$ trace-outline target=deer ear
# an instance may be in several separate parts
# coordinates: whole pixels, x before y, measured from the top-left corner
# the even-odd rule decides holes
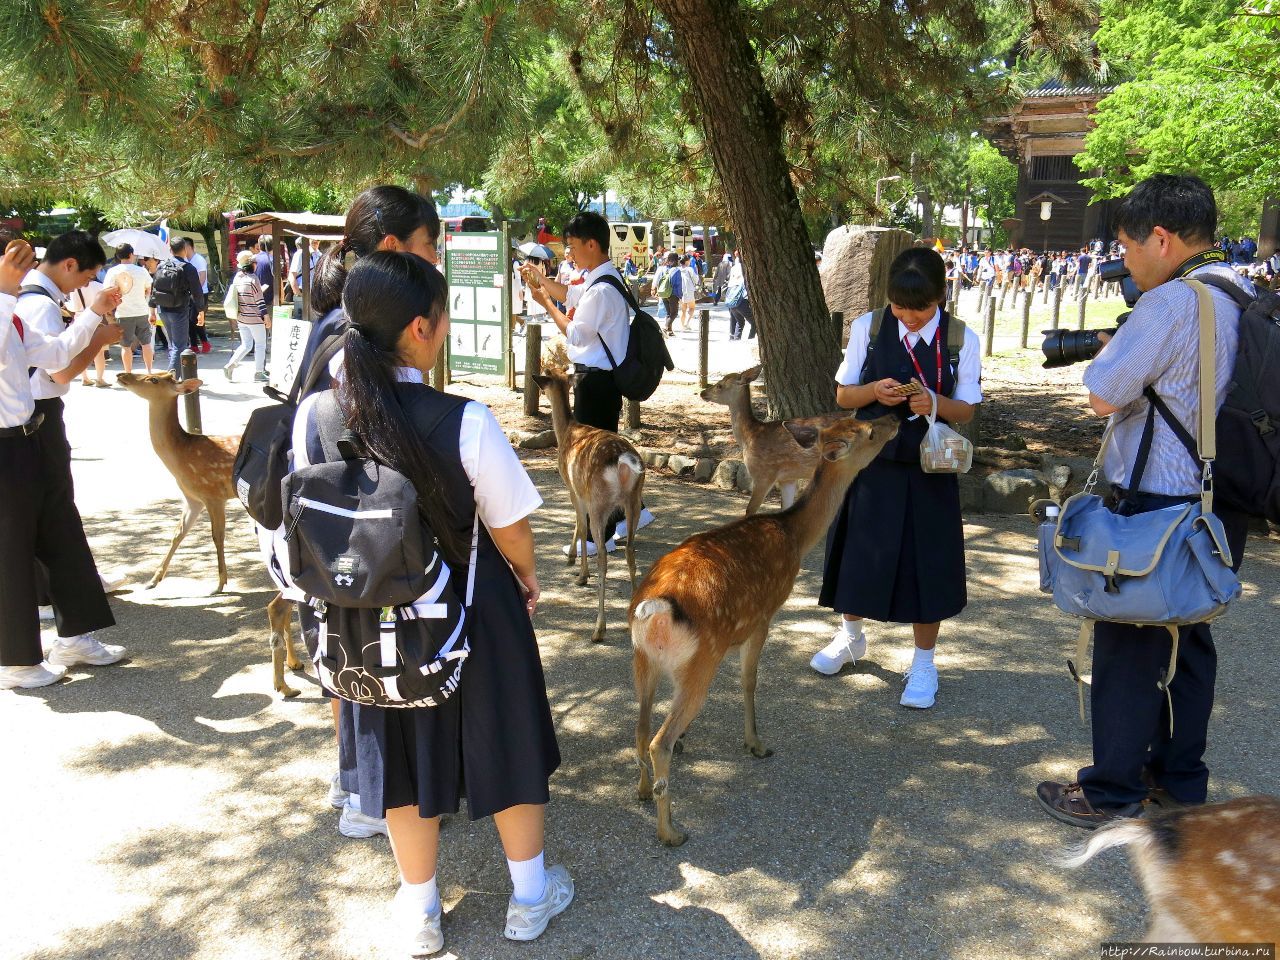
[[[747,370],[743,371],[739,374],[739,380],[743,383],[750,383],[754,381],[759,377],[762,368],[760,364]]]
[[[817,443],[819,438],[819,430],[811,425],[802,424],[794,421],[783,421],[783,426],[788,430],[799,445],[806,449],[814,447]]]
[[[189,394],[199,389],[202,385],[202,380],[193,378],[180,382],[176,387],[176,393],[183,395]]]
[[[532,378],[541,390],[545,390],[551,382],[551,378],[545,375],[533,375]]]

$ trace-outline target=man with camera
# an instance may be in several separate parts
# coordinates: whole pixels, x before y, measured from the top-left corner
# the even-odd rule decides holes
[[[1248,280],[1236,274],[1213,244],[1217,212],[1212,191],[1196,176],[1157,175],[1140,182],[1121,203],[1114,220],[1125,251],[1124,263],[1142,294],[1127,321],[1113,335],[1099,335],[1105,345],[1083,374],[1092,410],[1113,420],[1115,434],[1106,454],[1105,473],[1115,485],[1114,513],[1133,515],[1201,499],[1202,468],[1161,415],[1150,415],[1149,387],[1186,429],[1194,433],[1199,414],[1198,310],[1196,293],[1179,278],[1223,279],[1253,293]],[[1181,627],[1175,675],[1166,695],[1159,685],[1171,656],[1171,637],[1165,628],[1100,621],[1096,622],[1091,693],[1093,764],[1079,770],[1075,783],[1042,782],[1036,790],[1040,805],[1058,820],[1091,829],[1116,818],[1141,816],[1146,803],[1177,806],[1205,803],[1209,773],[1203,759],[1216,679],[1216,652],[1208,622]],[[1230,294],[1209,285],[1216,323],[1216,411],[1226,398],[1236,360],[1240,309]],[[1247,532],[1247,517],[1219,505],[1215,511],[1226,531],[1234,567],[1239,568]]]

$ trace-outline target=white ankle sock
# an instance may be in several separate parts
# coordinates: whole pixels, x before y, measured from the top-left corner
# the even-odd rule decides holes
[[[420,908],[423,915],[435,914],[439,909],[440,903],[436,876],[432,876],[428,881],[415,884],[402,880],[397,897],[403,902],[413,904],[415,908]]]
[[[525,905],[537,903],[544,896],[546,881],[545,875],[544,854],[540,852],[535,858],[519,862],[508,859],[507,861],[514,888],[514,898],[516,902]]]
[[[931,648],[927,650],[918,647],[914,648],[913,666],[928,664],[932,665],[934,661],[935,648]]]
[[[359,794],[353,792],[348,794],[347,805],[355,812],[362,813]]]
[[[854,620],[842,619],[845,634],[852,640],[858,640],[862,634],[862,620]]]

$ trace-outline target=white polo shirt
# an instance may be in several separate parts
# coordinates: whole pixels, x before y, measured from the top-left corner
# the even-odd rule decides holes
[[[20,295],[13,313],[22,320],[27,329],[34,330],[49,339],[60,337],[66,327],[60,306],[67,298],[54,282],[39,270],[32,270],[24,277],[23,286],[39,286],[48,291],[52,298],[36,294]],[[71,385],[55,383],[45,369],[37,368],[30,378],[32,397],[37,400],[61,397],[69,392]]]
[[[972,404],[981,403],[983,398],[981,387],[981,340],[972,328],[967,327],[955,375],[955,388],[950,399]],[[836,374],[836,383],[842,385],[858,385],[867,355],[874,312],[868,312],[854,321],[850,328],[850,335],[844,358]],[[914,349],[921,338],[931,344],[938,333],[941,312],[936,310],[933,318],[917,333],[912,333],[898,320],[898,342],[905,340]],[[928,376],[934,375],[930,370]]]

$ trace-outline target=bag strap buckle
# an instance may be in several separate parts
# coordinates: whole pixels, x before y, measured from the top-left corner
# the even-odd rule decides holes
[[[1260,410],[1251,411],[1249,416],[1260,436],[1267,436],[1275,431],[1275,427],[1265,410]]]

